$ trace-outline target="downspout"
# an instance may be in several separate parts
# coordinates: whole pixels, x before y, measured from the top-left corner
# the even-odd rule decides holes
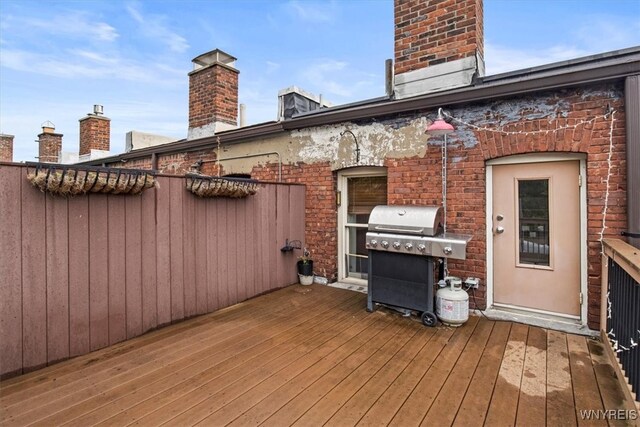
[[[625,80],[625,117],[626,139],[627,169],[627,231],[622,233],[628,238],[629,244],[640,249],[640,119],[640,75],[629,76]]]
[[[158,170],[158,157],[156,153],[154,151],[151,155],[151,169],[154,170]]]

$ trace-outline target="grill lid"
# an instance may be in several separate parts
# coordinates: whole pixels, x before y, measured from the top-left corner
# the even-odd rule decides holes
[[[421,206],[407,206],[399,205],[393,206],[385,205],[375,206],[371,213],[368,224],[368,230],[373,232],[386,233],[398,233],[425,236],[434,236],[441,233],[443,228],[443,211],[442,207]]]

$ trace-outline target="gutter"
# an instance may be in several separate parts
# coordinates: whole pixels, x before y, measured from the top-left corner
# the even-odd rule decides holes
[[[255,137],[262,137],[283,132],[282,122],[269,122],[243,128],[230,130],[208,137],[195,140],[180,140],[156,146],[146,147],[117,155],[76,163],[89,165],[93,164],[112,163],[131,160],[140,158],[169,153],[182,152],[188,152],[215,147],[217,144],[217,138],[220,137],[220,141],[226,145],[233,143],[237,143]]]
[[[301,128],[325,125],[420,110],[432,109],[444,106],[450,107],[560,88],[620,80],[633,75],[640,74],[640,48],[630,48],[610,56],[604,55],[581,59],[562,67],[556,64],[494,76],[485,77],[479,85],[400,100],[388,100],[381,98],[321,110],[317,112],[278,122],[269,122],[248,127],[221,132],[213,136],[190,141],[184,140],[138,150],[79,164],[94,164],[109,163],[167,153],[184,152],[214,147],[217,143],[217,137],[225,145],[244,142],[249,139],[263,137]]]
[[[372,105],[361,106],[341,111],[328,111],[309,116],[291,119],[283,122],[284,129],[291,130],[306,127],[323,125],[345,121],[355,120],[425,109],[431,109],[443,106],[449,107],[481,101],[486,101],[501,98],[560,88],[617,80],[632,75],[640,73],[640,54],[636,54],[624,61],[619,61],[607,66],[595,68],[585,67],[565,73],[551,72],[536,76],[527,75],[511,78],[507,81],[502,80],[494,81],[490,80],[477,86],[460,89]]]

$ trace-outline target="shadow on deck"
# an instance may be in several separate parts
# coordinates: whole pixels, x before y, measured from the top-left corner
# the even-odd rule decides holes
[[[196,425],[325,425],[486,425],[582,425],[585,411],[633,408],[625,399],[599,340],[507,322],[495,322],[474,316],[461,328],[427,328],[414,319],[404,318],[387,310],[366,313],[366,295],[318,285],[306,287],[295,285],[211,314],[195,318],[84,356],[0,383],[0,424],[5,425],[126,425],[137,422],[142,425]]]

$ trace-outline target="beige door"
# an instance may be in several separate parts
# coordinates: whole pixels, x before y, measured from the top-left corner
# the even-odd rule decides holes
[[[493,265],[494,271],[494,304],[521,308],[578,318],[580,314],[580,214],[579,161],[552,162],[493,166],[493,205],[492,220],[494,251]]]

